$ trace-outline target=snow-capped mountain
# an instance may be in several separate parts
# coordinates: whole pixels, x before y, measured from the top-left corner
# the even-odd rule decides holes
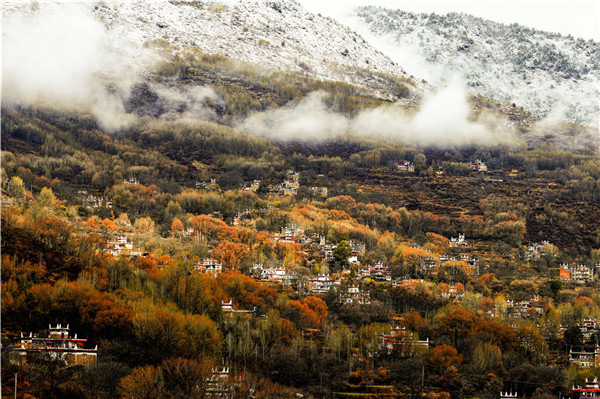
[[[338,80],[368,87],[377,87],[374,76],[363,73],[366,69],[408,78],[403,69],[388,57],[373,47],[355,32],[328,17],[313,14],[294,1],[275,1],[267,0],[249,1],[237,0],[220,3],[195,1],[158,0],[154,1],[137,0],[112,3],[101,3],[95,7],[94,14],[114,33],[140,45],[144,45],[158,39],[166,41],[174,48],[183,49],[187,47],[199,48],[206,53],[216,53],[271,69],[304,74],[312,78]]]
[[[145,68],[136,65],[136,70],[151,70],[157,59],[150,54],[153,47],[173,53],[188,48],[200,49],[204,53],[219,54],[260,66],[266,70],[274,70],[301,74],[312,78],[342,81],[364,87],[374,89],[374,93],[390,82],[371,72],[393,75],[402,79],[406,85],[413,88],[412,94],[418,96],[426,86],[421,82],[414,82],[400,66],[383,53],[372,46],[355,32],[331,18],[309,12],[294,0],[233,0],[224,2],[164,0],[111,1],[87,2],[74,4],[57,1],[23,2],[11,1],[3,3],[4,20],[18,16],[25,19],[50,13],[47,18],[59,18],[64,14],[73,15],[72,10],[67,13],[61,9],[75,9],[84,19],[92,18],[106,29],[106,41],[118,51],[127,55],[127,60],[135,59],[139,63],[144,63]]]
[[[598,126],[600,114],[600,47],[598,42],[536,30],[515,24],[506,25],[464,14],[452,13],[445,15],[419,14],[370,6],[354,9],[352,26],[372,42],[376,43],[409,72],[420,78],[425,78],[434,86],[443,84],[450,77],[458,75],[465,80],[471,91],[508,103],[515,103],[543,117],[553,116],[593,126]]]

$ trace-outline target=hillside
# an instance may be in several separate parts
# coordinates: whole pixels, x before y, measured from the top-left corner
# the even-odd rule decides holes
[[[600,330],[600,166],[598,129],[567,121],[544,120],[519,105],[471,93],[455,83],[435,89],[410,77],[396,64],[339,23],[304,11],[296,2],[162,2],[10,3],[3,10],[3,59],[0,156],[0,199],[2,396],[25,398],[113,399],[134,398],[409,398],[496,398],[499,391],[513,389],[525,398],[572,397],[570,390],[595,375],[588,354],[594,355]]]
[[[436,86],[456,75],[461,76],[472,91],[508,103],[515,103],[543,117],[564,118],[574,122],[597,126],[600,115],[600,47],[597,42],[528,28],[517,24],[506,25],[461,13],[450,13],[446,15],[428,14],[419,14],[376,7],[358,7],[354,12],[353,25],[357,30],[375,38],[386,45],[404,61],[402,65],[410,72]]]
[[[374,48],[356,33],[330,18],[308,12],[295,1],[238,1],[222,3],[212,3],[162,0],[153,2],[139,1],[116,3],[108,3],[95,7],[94,15],[106,25],[111,34],[127,39],[138,45],[167,45],[174,49],[197,48],[206,53],[218,54],[259,65],[264,69],[298,73],[311,78],[343,81],[365,87],[380,88],[372,72],[386,73],[409,79],[405,72],[385,55]],[[412,82],[420,90],[420,86]]]

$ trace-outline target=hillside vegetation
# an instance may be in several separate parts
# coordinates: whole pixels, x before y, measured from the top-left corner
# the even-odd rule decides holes
[[[303,12],[295,2],[216,3],[170,1],[151,3],[100,4],[92,11],[115,33],[128,26],[134,39],[165,52],[163,59],[125,90],[107,78],[98,87],[111,93],[112,111],[83,104],[6,101],[1,108],[2,396],[29,398],[398,398],[493,398],[510,388],[527,398],[567,397],[571,388],[600,375],[599,370],[577,354],[595,350],[600,327],[600,165],[597,130],[570,122],[549,122],[517,105],[474,95],[466,99],[423,89],[424,84],[393,70],[397,67],[348,31],[320,51],[337,51],[351,41],[357,45],[332,57],[344,79],[329,75],[330,69],[304,65],[286,50],[295,34],[327,24],[321,34],[341,34],[338,23]],[[260,30],[275,33],[261,38],[243,60],[220,54],[227,43],[234,56],[245,46],[231,43],[255,41]],[[283,72],[267,68],[278,62],[270,53],[282,55],[301,69]],[[251,135],[257,117],[272,121],[272,135]],[[193,36],[206,20],[227,25],[193,41]],[[372,129],[399,128],[404,135],[370,134]],[[47,339],[68,327],[71,338]],[[368,69],[358,65],[364,55],[375,59]],[[429,134],[438,139],[420,143],[415,137]],[[190,36],[176,36],[190,20]],[[210,42],[220,32],[234,32]],[[162,30],[172,41],[159,38]]]

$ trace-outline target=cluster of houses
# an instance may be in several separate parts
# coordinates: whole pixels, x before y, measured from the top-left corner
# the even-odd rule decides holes
[[[265,186],[268,190],[269,193],[284,196],[292,196],[296,195],[300,187],[299,178],[299,172],[289,169],[288,169],[282,182],[278,184]],[[238,189],[241,191],[246,191],[257,192],[264,183],[262,179],[257,179],[243,183],[245,184]],[[215,179],[210,179],[210,181],[196,181],[195,185],[196,189],[201,189],[213,191],[218,189],[219,187]],[[308,187],[315,195],[324,198],[328,198],[328,187],[323,186]]]
[[[296,194],[299,187],[299,173],[293,170],[289,170],[286,172],[286,176],[284,180],[278,187],[277,193],[280,195],[289,196],[297,195]]]
[[[21,335],[20,343],[16,347],[10,346],[5,349],[9,351],[9,361],[14,364],[24,365],[34,357],[48,356],[50,360],[61,360],[67,367],[78,366],[88,367],[97,363],[98,349],[97,345],[92,349],[87,347],[87,339],[79,338],[77,336],[71,337],[69,331],[69,325],[65,326],[58,324],[55,326],[49,325],[48,332],[43,334],[35,334],[31,333],[27,336]],[[206,383],[206,397],[233,397],[236,385],[240,383],[231,375],[228,367],[215,367],[211,376]],[[238,314],[253,314],[256,310],[238,310],[233,308],[232,301],[222,303],[222,310],[225,315]]]
[[[413,162],[406,160],[402,160],[394,163],[395,169],[401,172],[415,172],[415,166]],[[466,164],[470,170],[477,172],[484,172],[488,171],[487,165],[479,159],[473,161]],[[436,171],[436,174],[441,175],[445,172],[441,168]]]

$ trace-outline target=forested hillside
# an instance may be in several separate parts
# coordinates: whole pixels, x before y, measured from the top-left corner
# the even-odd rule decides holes
[[[545,120],[516,104],[445,88],[435,90],[395,70],[399,68],[339,24],[304,11],[295,3],[271,2],[228,4],[174,2],[103,4],[88,9],[102,38],[123,32],[147,50],[164,53],[133,80],[93,62],[83,64],[92,71],[70,74],[63,92],[33,101],[14,94],[31,86],[10,79],[1,113],[2,397],[39,398],[343,398],[350,397],[497,398],[500,391],[512,391],[525,398],[566,397],[600,374],[593,359],[600,327],[599,269],[600,265],[600,166],[597,129],[571,122]],[[206,48],[180,32],[188,18],[228,25],[212,33],[218,49]],[[351,41],[357,45],[332,58],[338,66],[301,66],[309,51],[337,51]],[[236,55],[260,32],[270,33],[241,59],[215,53],[231,42],[231,55]],[[303,43],[288,42],[302,30],[312,45],[295,58]],[[55,5],[26,6],[25,18]],[[324,36],[340,33],[338,40],[318,48]],[[86,86],[65,101],[64,94],[78,84]],[[269,67],[297,63],[301,71]],[[358,65],[363,56],[375,60],[369,68]],[[303,25],[324,29],[311,37]],[[16,55],[15,48],[10,33],[9,54]],[[11,3],[9,14],[21,8]]]

